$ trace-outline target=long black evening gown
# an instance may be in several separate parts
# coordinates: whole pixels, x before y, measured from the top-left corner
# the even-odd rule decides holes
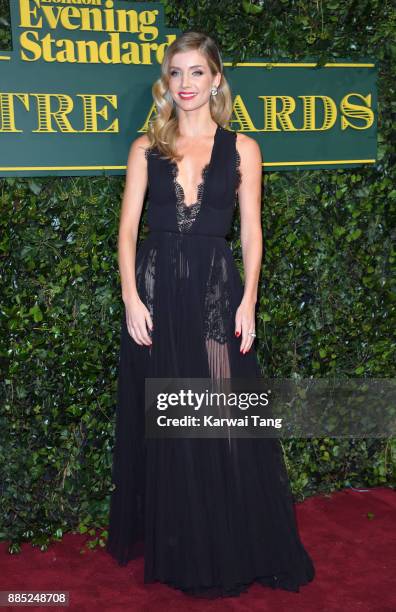
[[[247,590],[248,585],[255,581],[274,588],[296,591],[315,577],[314,564],[299,539],[290,487],[279,438],[163,439],[145,438],[144,377],[197,377],[202,378],[261,377],[255,349],[245,354],[240,353],[240,338],[235,337],[235,313],[243,295],[242,281],[225,236],[230,231],[240,179],[240,160],[236,145],[236,132],[217,126],[210,161],[202,170],[202,181],[197,188],[197,202],[186,206],[183,190],[177,179],[177,164],[161,158],[157,149],[147,149],[149,203],[147,213],[149,235],[137,249],[136,274],[138,294],[150,312],[154,326],[151,346],[137,344],[127,331],[125,312],[122,320],[116,422],[116,438],[113,461],[113,483],[117,486],[111,494],[109,533],[106,550],[122,565],[145,552],[144,583],[160,581],[192,595],[204,597],[232,596]]]

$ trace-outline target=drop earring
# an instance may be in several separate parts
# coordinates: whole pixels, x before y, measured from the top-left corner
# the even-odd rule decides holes
[[[215,86],[213,87],[212,87],[211,91],[211,95],[214,96],[216,96],[218,92],[218,88]]]

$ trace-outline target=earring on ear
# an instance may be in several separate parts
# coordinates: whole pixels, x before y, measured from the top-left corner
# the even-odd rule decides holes
[[[218,92],[218,88],[215,86],[213,87],[212,87],[211,91],[211,95],[214,96],[216,96]]]

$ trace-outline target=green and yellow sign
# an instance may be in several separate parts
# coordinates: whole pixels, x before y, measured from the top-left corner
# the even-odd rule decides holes
[[[166,28],[163,4],[105,0],[13,0],[10,4],[13,48],[10,52],[0,51],[0,176],[17,176],[125,174],[129,146],[134,138],[147,129],[148,121],[156,111],[151,94],[152,83],[160,76],[160,66],[166,49],[181,32]],[[366,58],[358,62],[345,59],[316,68],[315,60],[270,62],[257,58],[234,65],[223,56],[226,77],[232,89],[234,106],[231,127],[255,138],[261,147],[265,170],[283,170],[351,167],[375,163],[377,146],[377,70],[374,60]]]

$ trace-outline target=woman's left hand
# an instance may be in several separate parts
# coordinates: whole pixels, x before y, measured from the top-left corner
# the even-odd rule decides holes
[[[250,349],[255,338],[248,333],[250,332],[255,333],[255,303],[242,300],[236,312],[235,319],[235,335],[239,337],[242,333],[240,352],[245,353]]]

